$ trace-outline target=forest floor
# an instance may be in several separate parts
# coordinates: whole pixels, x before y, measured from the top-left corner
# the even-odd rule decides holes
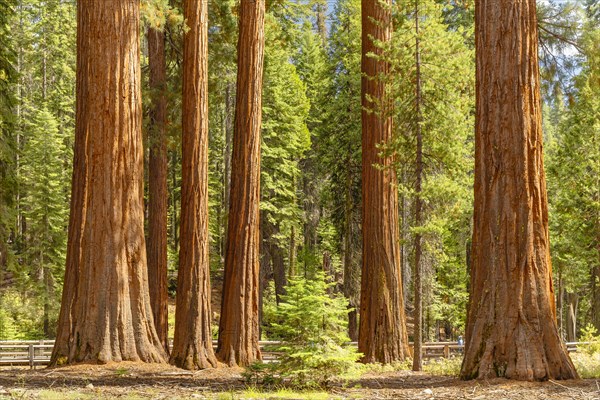
[[[0,399],[210,399],[399,399],[403,400],[424,399],[464,399],[477,400],[484,399],[507,400],[575,399],[600,399],[600,380],[554,381],[539,383],[515,382],[503,379],[464,382],[452,377],[431,375],[406,371],[367,374],[343,385],[333,386],[326,391],[296,392],[286,389],[270,391],[249,387],[244,382],[241,369],[222,368],[195,372],[188,372],[170,366],[133,363],[122,363],[111,365],[83,365],[39,370],[0,368]]]

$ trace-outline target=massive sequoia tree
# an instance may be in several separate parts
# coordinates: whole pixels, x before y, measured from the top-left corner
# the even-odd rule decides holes
[[[230,365],[246,366],[261,358],[258,342],[259,336],[259,211],[260,189],[260,135],[262,112],[262,78],[264,55],[264,32],[265,0],[241,0],[239,24],[237,92],[234,130],[230,198],[221,317],[219,331],[218,356],[224,362]]]
[[[167,118],[166,79],[165,40],[164,34],[161,30],[149,28],[147,32],[149,64],[149,80],[150,86],[153,91],[152,108],[150,113],[151,121],[149,136],[149,163],[148,230],[147,253],[149,289],[154,321],[159,338],[165,350],[169,352],[168,339],[168,309],[167,274],[167,144],[166,132]]]
[[[185,34],[183,60],[182,167],[181,226],[177,293],[175,334],[171,361],[174,365],[187,369],[200,369],[217,366],[212,344],[211,321],[208,213],[208,22],[208,5],[206,1],[186,0],[184,4],[184,16],[189,29]]]
[[[475,205],[471,276],[471,292],[466,333],[466,348],[461,373],[462,379],[501,377],[524,380],[567,379],[578,377],[557,331],[549,250],[547,197],[542,155],[541,111],[537,24],[535,0],[516,0],[512,1],[480,0],[476,2],[476,49],[477,53]]]
[[[84,361],[105,362],[126,360],[152,362],[165,362],[166,355],[155,330],[149,298],[143,216],[143,172],[141,74],[139,54],[139,0],[110,1],[100,0],[78,1],[77,74],[77,97],[75,153],[65,281],[56,341],[51,360],[52,365]]]
[[[391,100],[387,91],[385,77],[389,72],[390,66],[381,56],[383,51],[381,44],[390,41],[392,31],[391,0],[383,1],[362,0],[362,105],[362,164],[363,232],[363,255],[359,337],[359,350],[363,355],[363,361],[388,363],[404,359],[409,353],[404,311],[401,279],[398,216],[398,198],[395,172],[392,166],[392,156],[380,157],[381,150],[377,145],[389,143],[392,137]]]

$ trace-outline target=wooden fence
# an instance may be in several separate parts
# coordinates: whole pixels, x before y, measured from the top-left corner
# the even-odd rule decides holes
[[[28,366],[33,369],[39,366],[44,366],[49,363],[50,357],[54,344],[54,340],[40,340],[36,341],[0,341],[0,367],[7,366]],[[460,357],[463,351],[463,345],[460,345],[455,342],[431,342],[423,344],[423,354],[425,359],[434,359],[456,357]],[[276,348],[282,342],[274,341],[259,341],[265,363],[276,361],[278,354]],[[578,345],[587,344],[586,342],[566,342],[568,352],[576,352]],[[216,340],[212,345],[216,347]],[[357,346],[356,341],[351,344]]]

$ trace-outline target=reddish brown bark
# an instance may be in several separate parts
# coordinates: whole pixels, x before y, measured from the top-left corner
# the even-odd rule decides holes
[[[176,303],[176,324],[171,363],[184,369],[201,369],[218,366],[212,345],[211,322],[208,209],[208,19],[208,5],[206,1],[186,0],[184,4],[184,16],[189,29],[184,36],[183,70],[182,171],[181,225],[179,263]]]
[[[148,227],[147,253],[149,289],[154,321],[159,338],[165,349],[169,353],[168,336],[168,299],[167,276],[167,223],[168,207],[167,200],[168,196],[167,185],[167,139],[166,135],[167,117],[166,76],[165,43],[164,32],[150,27],[147,32],[149,60],[149,79],[150,87],[153,92],[149,138]]]
[[[471,294],[466,332],[466,350],[461,372],[462,379],[497,377],[525,380],[566,379],[576,378],[577,374],[560,339],[557,327],[549,251],[546,185],[543,166],[542,145],[540,84],[537,49],[538,43],[535,0],[518,0],[507,2],[492,0],[478,0],[476,7],[477,91],[475,185],[475,206],[472,257]]]
[[[391,165],[392,157],[380,157],[378,145],[388,143],[392,137],[391,104],[383,77],[389,73],[389,63],[370,54],[382,55],[382,48],[373,42],[387,43],[390,39],[392,30],[391,11],[391,0],[380,2],[369,0],[362,0],[362,105],[362,163],[363,233],[363,254],[359,338],[359,350],[363,355],[362,361],[388,363],[404,359],[409,353],[404,311],[401,279],[398,216],[398,201],[395,172]]]
[[[78,2],[78,23],[77,100],[75,154],[65,281],[56,342],[50,365],[87,361],[103,363],[122,360],[162,362],[166,356],[154,327],[149,297],[143,217],[143,150],[142,145],[141,74],[139,58],[139,2],[135,0],[108,2],[101,0]]]
[[[264,53],[264,28],[265,0],[241,0],[240,7],[236,110],[234,128],[230,198],[222,306],[219,334],[218,355],[221,360],[230,365],[246,366],[262,358],[258,343],[259,335],[258,295],[259,291],[259,218],[260,184],[260,135],[262,112],[262,77]]]

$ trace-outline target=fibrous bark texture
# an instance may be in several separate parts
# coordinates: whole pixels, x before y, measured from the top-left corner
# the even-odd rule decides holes
[[[515,0],[511,1],[479,0],[476,4],[477,93],[474,229],[472,255],[471,294],[466,332],[466,350],[461,372],[462,379],[501,377],[524,380],[569,379],[578,376],[559,336],[556,320],[549,249],[547,199],[542,153],[541,109],[536,8],[534,0]]]
[[[51,359],[51,365],[86,361],[103,363],[126,360],[152,362],[164,362],[166,357],[154,326],[149,298],[143,216],[143,158],[142,135],[141,78],[139,56],[139,0],[118,1],[89,0],[78,2],[78,23],[77,100],[75,153],[65,281],[56,342]]]
[[[391,0],[383,1],[362,0],[362,102],[362,163],[363,233],[363,254],[359,338],[359,350],[363,355],[362,361],[388,363],[404,359],[409,353],[404,312],[401,279],[398,216],[398,197],[396,187],[396,175],[391,165],[392,157],[380,157],[378,145],[388,143],[392,137],[391,102],[386,91],[386,85],[383,78],[389,73],[389,64],[379,57],[373,57],[370,53],[381,55],[383,50],[375,41],[382,43],[390,41],[392,28],[391,11]]]
[[[184,36],[183,82],[182,159],[182,196],[180,246],[176,309],[175,335],[171,357],[171,363],[185,369],[201,369],[218,366],[212,345],[211,324],[211,304],[209,252],[208,205],[208,19],[207,1],[187,0],[184,3],[184,15],[189,29]]]
[[[148,273],[150,296],[156,330],[165,350],[169,352],[168,337],[168,299],[167,276],[167,200],[168,196],[167,185],[167,140],[166,135],[167,115],[165,43],[164,32],[151,28],[147,32],[149,58],[150,86],[153,91],[152,108],[150,114],[151,120],[149,136],[149,161],[148,232],[147,251]]]
[[[262,358],[258,343],[259,335],[258,295],[259,291],[259,212],[260,190],[260,134],[262,111],[262,77],[264,53],[264,30],[265,0],[241,0],[240,9],[236,110],[234,128],[230,198],[222,307],[219,333],[218,356],[222,361],[230,365],[246,366]]]

